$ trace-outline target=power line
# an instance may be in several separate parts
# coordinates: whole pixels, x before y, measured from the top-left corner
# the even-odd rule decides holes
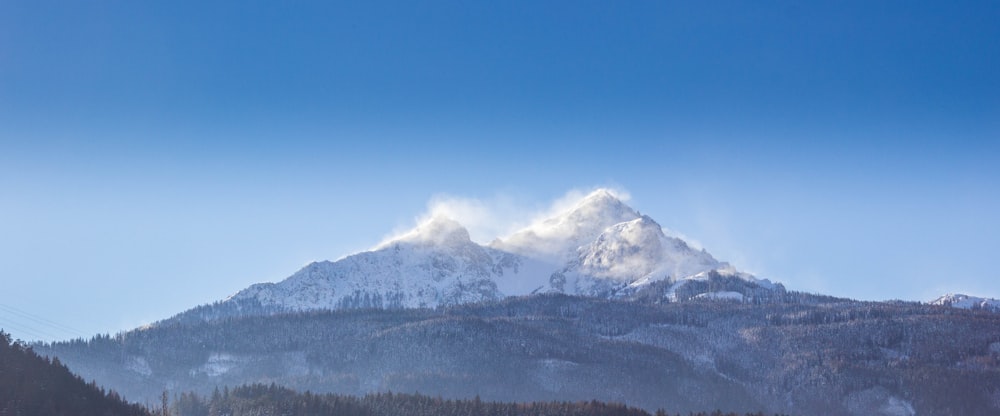
[[[58,337],[47,333],[43,333],[29,327],[25,327],[20,324],[9,321],[4,319],[0,319],[0,328],[7,332],[11,333],[12,336],[19,339],[23,337],[14,336],[18,334],[26,335],[37,340],[58,339]]]
[[[70,326],[66,325],[14,307],[6,304],[0,303],[0,310],[6,310],[11,313],[13,313],[45,326],[65,332],[72,333],[79,336],[85,336],[84,332]]]
[[[85,337],[83,332],[71,327],[19,309],[9,305],[0,304],[0,322],[6,326],[37,339],[57,340],[67,338],[81,338]]]
[[[13,317],[0,315],[0,325],[16,330],[20,333],[23,333],[37,339],[58,339],[59,335],[17,320]]]

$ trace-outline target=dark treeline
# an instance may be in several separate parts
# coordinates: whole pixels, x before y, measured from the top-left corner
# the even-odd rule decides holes
[[[165,412],[174,416],[261,416],[272,415],[295,416],[301,415],[317,416],[326,415],[349,416],[570,416],[652,416],[647,411],[619,404],[594,401],[511,403],[482,401],[478,397],[470,400],[454,400],[415,394],[382,393],[359,396],[301,393],[274,385],[252,384],[231,389],[215,390],[210,397],[201,397],[194,393],[184,393],[175,399]],[[690,413],[691,416],[739,416],[735,413],[711,412]],[[659,409],[655,416],[664,416],[672,414]],[[761,412],[746,416],[764,416]]]
[[[19,342],[13,342],[10,335],[0,330],[0,416],[17,415],[75,416],[98,415],[102,416],[133,415],[150,415],[143,407],[126,403],[113,391],[107,392],[92,383],[88,384],[73,374],[56,359],[50,360],[41,357]]]

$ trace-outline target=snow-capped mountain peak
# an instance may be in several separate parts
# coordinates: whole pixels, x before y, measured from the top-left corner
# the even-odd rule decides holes
[[[597,189],[582,199],[570,209],[550,218],[545,219],[516,232],[504,239],[499,239],[490,244],[495,248],[534,258],[540,258],[560,263],[573,258],[578,248],[590,242],[607,228],[620,223],[634,220],[640,217],[638,213],[619,199],[613,192],[607,189]]]
[[[664,240],[660,226],[647,216],[643,216],[634,220],[620,223],[610,227],[600,234],[594,242],[579,249],[581,268],[586,269],[589,275],[619,280],[626,279],[630,276],[644,276],[652,271],[663,260]]]
[[[384,248],[399,243],[405,243],[421,245],[429,245],[454,246],[464,245],[472,243],[469,233],[462,225],[448,217],[440,216],[436,216],[427,220],[408,232],[379,245],[376,249]]]
[[[938,298],[930,302],[932,305],[947,306],[964,309],[979,309],[996,311],[1000,311],[1000,300],[996,299],[979,297],[962,294],[955,294],[949,293]]]
[[[577,259],[568,265],[566,272],[573,282],[576,292],[591,295],[599,295],[611,293],[626,287],[635,289],[656,281],[666,280],[671,282],[711,270],[727,267],[726,263],[719,262],[706,252],[693,249],[682,240],[665,235],[660,225],[646,215],[633,220],[619,223],[606,229],[591,243],[579,248]]]
[[[252,310],[275,311],[375,307],[428,307],[492,300],[540,292],[560,292],[574,295],[619,297],[664,287],[676,291],[673,283],[685,280],[737,279],[732,288],[744,289],[744,282],[770,290],[778,285],[759,283],[753,276],[737,272],[726,263],[718,261],[705,251],[694,249],[681,239],[667,234],[657,222],[628,206],[611,191],[599,188],[564,211],[485,246],[473,242],[467,229],[452,219],[442,216],[428,218],[409,231],[383,242],[372,250],[354,254],[333,262],[326,261],[309,264],[281,282],[255,284],[227,299],[221,309],[237,315]],[[701,288],[695,285],[684,289],[685,298]]]

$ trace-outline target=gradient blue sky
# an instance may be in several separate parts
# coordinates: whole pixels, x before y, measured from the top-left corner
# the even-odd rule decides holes
[[[881,1],[695,2],[645,1],[137,2],[133,1],[55,2],[0,1],[0,325],[23,339],[51,339],[131,328],[231,294],[255,282],[280,280],[311,260],[333,259],[371,246],[424,212],[430,199],[449,194],[533,212],[570,190],[612,185],[630,191],[632,206],[698,242],[719,258],[795,289],[862,299],[928,300],[949,291],[1000,297],[1000,277],[995,262],[1000,233],[1000,2]]]

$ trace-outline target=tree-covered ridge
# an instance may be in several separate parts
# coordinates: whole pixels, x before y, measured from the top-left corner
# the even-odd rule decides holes
[[[210,394],[214,387],[271,381],[294,390],[357,395],[385,391],[417,392],[449,398],[474,398],[507,402],[600,400],[625,403],[652,411],[661,407],[682,412],[710,409],[798,414],[854,415],[877,414],[883,407],[898,408],[902,414],[969,415],[1000,413],[1000,314],[904,302],[860,302],[787,294],[801,297],[792,303],[750,304],[711,300],[656,304],[554,295],[535,296],[440,309],[348,310],[222,319],[192,324],[178,322],[110,336],[34,347],[40,352],[57,357],[79,373],[145,402],[157,403],[164,389]]]
[[[127,403],[113,391],[108,392],[92,383],[88,384],[81,378],[73,374],[56,359],[51,360],[39,356],[19,342],[13,342],[9,334],[0,331],[0,415],[5,416],[9,415],[84,416],[149,416],[144,407]]]
[[[238,387],[232,390],[215,390],[210,397],[201,397],[194,393],[183,393],[171,404],[169,413],[173,416],[257,416],[272,415],[295,416],[463,416],[652,416],[647,411],[621,404],[593,401],[565,402],[560,401],[517,403],[484,401],[478,398],[467,400],[453,400],[416,394],[383,393],[354,396],[327,394],[300,393],[274,385],[253,384]],[[737,416],[737,413],[690,413],[689,416]],[[658,410],[656,416],[665,416],[671,414],[663,410]],[[763,416],[762,413],[751,414],[746,416]]]

